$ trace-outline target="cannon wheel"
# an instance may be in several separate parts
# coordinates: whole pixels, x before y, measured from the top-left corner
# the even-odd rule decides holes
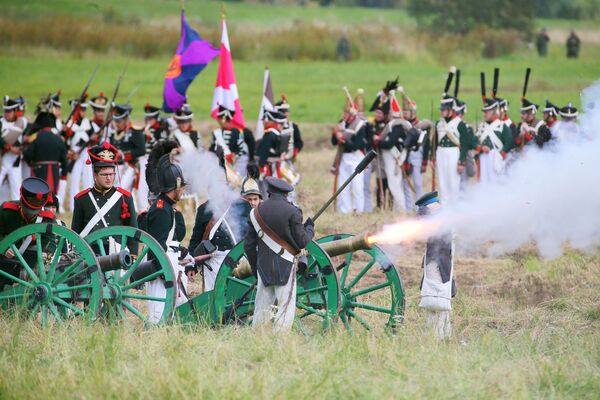
[[[296,304],[296,315],[294,328],[307,335],[329,328],[337,313],[340,299],[338,279],[332,267],[330,258],[315,242],[311,242],[306,248],[309,254],[307,271],[303,274],[296,276],[297,289]],[[253,285],[256,281],[255,277],[251,276],[244,279],[237,279],[232,273],[233,269],[244,255],[243,241],[235,245],[221,265],[215,284],[213,304],[213,321],[223,324],[238,322],[248,323],[254,308],[256,289]]]
[[[133,264],[127,271],[119,270],[105,272],[105,289],[103,295],[103,302],[105,314],[110,321],[120,320],[128,320],[128,312],[148,324],[146,309],[149,301],[163,302],[165,306],[159,323],[163,323],[171,319],[175,305],[175,277],[168,258],[160,245],[152,236],[141,230],[126,226],[114,226],[100,229],[93,232],[85,238],[88,243],[98,249],[100,256],[108,255],[108,250],[104,245],[105,239],[111,237],[120,243],[127,243],[130,248],[133,242],[138,245],[138,253]],[[130,278],[138,266],[151,255],[158,261],[160,267],[157,271],[134,283],[130,282]],[[174,282],[166,290],[166,295],[159,297],[149,297],[143,290],[145,283],[162,277],[165,282]]]
[[[0,254],[5,254],[10,248],[16,255],[15,259],[19,262],[19,271],[12,274],[0,268],[0,273],[6,285],[0,288],[0,303],[4,309],[22,309],[33,319],[40,321],[43,326],[52,321],[60,322],[72,316],[82,316],[89,321],[98,314],[102,295],[101,272],[94,254],[89,245],[73,231],[63,226],[45,223],[28,225],[20,228],[11,233],[0,242]],[[35,247],[35,251],[27,251],[21,256],[16,245],[30,236],[34,237],[29,248]],[[69,258],[64,254],[69,244],[73,248]]]
[[[336,271],[341,271],[340,279],[341,293],[341,306],[339,312],[339,316],[346,328],[352,332],[352,322],[357,321],[359,326],[369,331],[373,331],[382,326],[394,333],[396,328],[402,322],[405,304],[405,294],[400,274],[398,270],[383,251],[378,246],[373,246],[367,249],[333,258]],[[354,236],[349,234],[335,234],[319,238],[316,243],[325,243]]]

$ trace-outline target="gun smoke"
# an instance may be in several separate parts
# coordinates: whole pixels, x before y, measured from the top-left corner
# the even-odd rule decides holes
[[[463,252],[485,251],[492,255],[513,251],[525,244],[534,243],[542,257],[549,258],[558,257],[564,252],[565,246],[589,252],[600,246],[600,169],[598,165],[598,155],[600,151],[600,135],[595,134],[600,124],[600,79],[582,92],[583,114],[580,119],[580,134],[578,140],[557,140],[548,148],[540,150],[530,145],[509,168],[503,180],[495,184],[474,186],[469,188],[457,204],[442,207],[440,212],[429,219],[404,221],[384,227],[374,238],[382,244],[408,244],[425,239],[430,235],[452,228],[456,234],[456,247]]]

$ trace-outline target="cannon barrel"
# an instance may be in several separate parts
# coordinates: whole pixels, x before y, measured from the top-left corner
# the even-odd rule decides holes
[[[154,273],[160,269],[160,265],[159,265],[157,260],[151,260],[140,263],[134,271],[131,276],[131,283],[142,279]]]
[[[128,250],[122,250],[120,252],[104,256],[97,257],[99,265],[102,271],[111,271],[121,269],[127,269],[131,267],[132,263],[132,258]]]
[[[329,256],[333,257],[349,253],[360,250],[368,249],[371,245],[368,234],[364,234],[324,243],[319,244],[323,249]]]

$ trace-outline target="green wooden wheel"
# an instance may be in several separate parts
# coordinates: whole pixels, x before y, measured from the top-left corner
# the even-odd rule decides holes
[[[307,335],[329,328],[336,316],[340,300],[338,279],[332,267],[330,258],[314,241],[307,246],[308,256],[308,269],[303,275],[296,275],[297,290],[296,303],[296,317],[294,328]],[[223,324],[238,322],[245,323],[249,322],[254,309],[256,289],[253,285],[256,281],[254,275],[240,280],[231,274],[233,270],[244,255],[243,240],[231,250],[221,266],[217,276],[213,296],[212,321]]]
[[[167,256],[158,242],[151,236],[145,232],[136,228],[125,226],[114,226],[100,229],[88,235],[85,239],[97,252],[99,256],[106,256],[109,252],[106,239],[112,238],[119,243],[126,243],[136,261],[127,269],[118,269],[104,273],[103,310],[104,314],[111,322],[119,320],[129,320],[130,315],[137,318],[145,324],[149,323],[147,310],[151,302],[165,303],[159,323],[163,323],[172,319],[176,298],[175,287],[176,283],[174,273]],[[146,294],[146,284],[157,279],[161,279],[165,284],[165,294],[161,296],[150,296]],[[148,259],[156,260],[154,269],[150,270],[148,275],[133,281],[132,276],[146,265]],[[137,250],[137,255],[131,250]]]
[[[39,320],[44,326],[51,321],[60,322],[73,316],[81,316],[91,321],[98,313],[102,295],[101,272],[94,254],[89,245],[73,231],[65,227],[53,224],[31,224],[18,229],[7,236],[0,242],[0,254],[5,254],[10,249],[16,255],[11,261],[3,260],[0,269],[0,303],[3,309],[22,310],[32,319]],[[27,250],[20,254],[19,247],[28,237],[32,238]],[[72,245],[72,250],[66,254],[67,245]]]
[[[341,294],[341,306],[339,312],[339,316],[346,328],[350,331],[357,325],[369,331],[374,331],[383,328],[394,332],[403,319],[405,303],[405,294],[400,274],[398,270],[387,256],[379,247],[374,245],[367,249],[349,253],[333,258],[336,271],[341,272],[340,278]],[[335,234],[318,239],[316,243],[326,243],[354,236],[347,234]]]

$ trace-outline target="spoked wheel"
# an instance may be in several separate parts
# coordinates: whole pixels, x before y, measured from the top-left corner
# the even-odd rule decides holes
[[[140,320],[145,323],[162,323],[170,320],[173,314],[176,300],[176,280],[168,258],[160,245],[152,236],[141,230],[132,227],[122,226],[114,226],[100,229],[87,236],[86,240],[97,253],[100,259],[110,253],[109,246],[110,238],[120,244],[121,249],[125,248],[124,243],[130,251],[132,260],[130,265],[122,265],[110,271],[104,271],[105,286],[103,294],[103,314],[109,321],[126,320],[131,316]],[[149,285],[162,284],[164,288],[159,295],[148,295]],[[149,316],[150,309],[155,311]]]
[[[403,284],[398,270],[380,248],[374,245],[367,249],[341,255],[333,258],[335,269],[340,273],[341,301],[339,316],[346,328],[351,331],[357,326],[370,331],[384,329],[394,332],[403,319],[405,302]],[[321,238],[316,242],[322,244],[354,236],[348,234],[336,234]]]
[[[295,276],[297,288],[296,303],[296,314],[294,328],[307,335],[329,328],[336,315],[339,302],[339,284],[328,255],[314,242],[310,242],[306,249],[308,253],[308,268],[304,274],[299,274]],[[213,294],[213,320],[219,324],[242,323],[249,323],[254,310],[256,291],[256,279],[253,275],[240,280],[231,273],[245,255],[242,241],[232,249],[221,266],[217,277]]]
[[[52,321],[60,322],[74,316],[80,316],[90,320],[97,315],[101,301],[102,287],[98,262],[90,246],[73,231],[65,227],[53,224],[31,224],[15,230],[0,242],[0,254],[6,254],[10,249],[15,257],[0,259],[0,303],[4,309],[25,311],[31,319],[39,320],[43,326]],[[67,254],[67,248],[72,248]],[[30,244],[23,245],[24,241]]]

